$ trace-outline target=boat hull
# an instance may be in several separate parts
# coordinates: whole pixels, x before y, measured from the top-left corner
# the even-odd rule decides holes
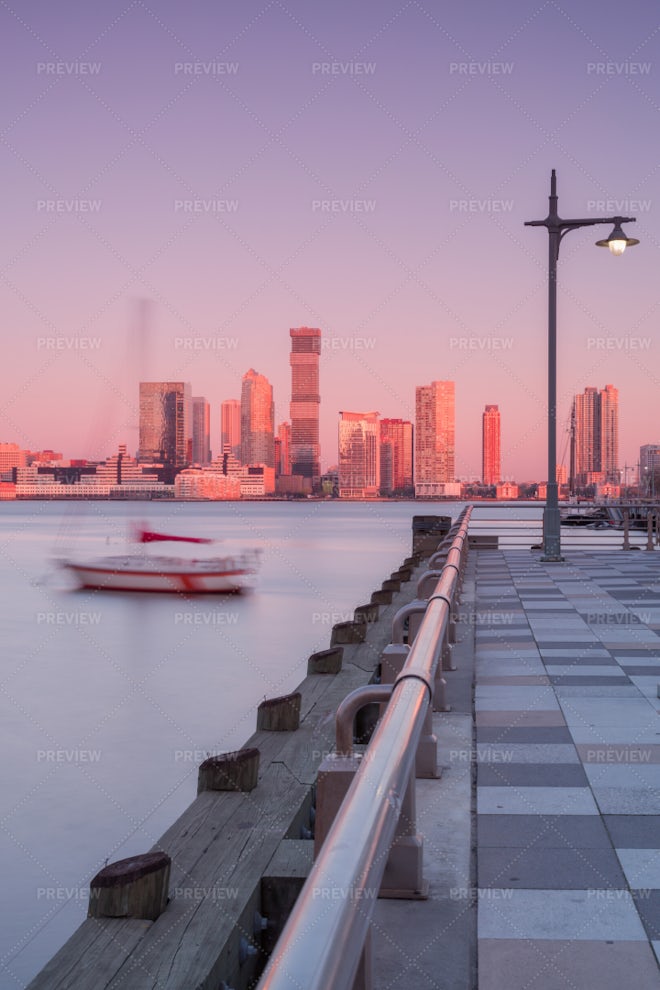
[[[254,568],[231,565],[221,561],[216,564],[210,561],[200,563],[196,562],[188,565],[184,562],[174,564],[139,561],[137,565],[128,560],[119,564],[85,563],[69,561],[63,562],[63,566],[74,575],[80,588],[105,591],[163,593],[183,595],[198,594],[237,594],[251,589],[254,577]]]

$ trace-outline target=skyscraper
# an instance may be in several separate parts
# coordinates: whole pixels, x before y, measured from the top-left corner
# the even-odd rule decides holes
[[[139,460],[144,463],[161,463],[170,467],[183,467],[190,462],[192,439],[191,390],[190,383],[178,382],[139,382]]]
[[[229,399],[221,403],[221,453],[229,451],[239,461],[241,454],[241,401],[237,399]]]
[[[291,464],[291,424],[287,422],[279,423],[277,438],[279,441],[279,475],[292,475]]]
[[[318,479],[320,474],[319,415],[320,403],[319,380],[319,357],[321,350],[321,330],[316,328],[301,327],[290,329],[291,345],[290,361],[292,376],[292,388],[290,409],[291,429],[291,473],[312,479]]]
[[[204,397],[192,397],[192,463],[202,465],[209,464],[211,460],[210,437],[210,405]]]
[[[340,498],[361,498],[376,497],[379,493],[380,482],[378,413],[340,412],[339,433],[339,446],[338,485]]]
[[[416,497],[440,495],[444,494],[444,484],[454,481],[455,467],[455,383],[451,381],[435,381],[427,386],[417,386],[416,391],[415,457],[414,473]]]
[[[596,387],[587,387],[584,392],[574,397],[571,418],[570,486],[572,490],[604,482],[619,483],[618,460],[618,389],[608,384],[600,393]]]
[[[482,480],[484,485],[489,486],[497,485],[501,480],[501,462],[500,413],[497,405],[486,405],[482,418]]]
[[[251,369],[243,376],[241,395],[241,461],[243,465],[253,465],[262,464],[273,469],[275,465],[274,448],[274,407],[272,386],[266,377]]]
[[[386,493],[398,492],[402,493],[413,488],[413,426],[411,422],[400,419],[385,419],[380,420],[380,490]]]

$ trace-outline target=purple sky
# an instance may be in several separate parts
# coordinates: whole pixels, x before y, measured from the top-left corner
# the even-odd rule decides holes
[[[565,217],[637,215],[628,232],[642,243],[619,260],[592,246],[608,226],[572,232],[562,246],[559,279],[559,453],[564,453],[570,398],[585,387],[612,383],[620,389],[620,463],[636,464],[641,443],[658,442],[658,239],[654,219],[660,204],[658,149],[658,9],[649,0],[497,3],[335,2],[96,4],[25,0],[0,5],[4,201],[1,293],[3,358],[0,438],[33,449],[54,447],[68,456],[106,457],[122,442],[136,449],[138,378],[186,380],[212,403],[212,446],[218,451],[220,401],[240,395],[240,376],[252,366],[273,381],[278,422],[289,417],[289,327],[307,325],[323,329],[321,433],[323,467],[336,461],[338,410],[378,410],[382,416],[414,418],[414,386],[436,379],[456,380],[458,476],[481,474],[481,413],[486,402],[501,406],[503,473],[521,479],[545,476],[546,438],[547,233],[522,224],[546,216],[550,169],[557,168],[560,212]],[[137,297],[154,300],[148,340],[140,344],[134,318]]]

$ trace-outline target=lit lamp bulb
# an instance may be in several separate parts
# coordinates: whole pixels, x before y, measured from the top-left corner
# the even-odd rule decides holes
[[[608,246],[611,253],[615,255],[619,255],[623,254],[627,246],[627,242],[626,239],[608,239]]]
[[[623,254],[627,246],[632,246],[639,244],[639,240],[634,238],[628,238],[622,229],[621,224],[617,222],[608,238],[596,242],[596,246],[608,247],[611,253],[616,256]]]

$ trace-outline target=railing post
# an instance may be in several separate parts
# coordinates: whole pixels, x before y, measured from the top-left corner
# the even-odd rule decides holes
[[[623,509],[623,543],[622,550],[630,550],[629,529],[630,518],[629,515],[629,510],[627,507]]]
[[[653,538],[653,529],[654,515],[650,509],[647,514],[647,540],[646,551],[653,551],[654,547]]]
[[[379,896],[384,898],[403,899],[424,899],[428,898],[429,884],[423,877],[423,839],[416,831],[416,806],[415,777],[411,774],[408,781],[397,825],[395,838],[389,852]]]
[[[437,769],[438,760],[437,753],[437,738],[433,731],[432,710],[429,704],[416,754],[416,770],[415,774],[418,779],[436,779],[439,775]],[[391,644],[386,646],[381,654],[381,684],[393,684],[406,662],[409,651],[409,646],[404,644]]]

